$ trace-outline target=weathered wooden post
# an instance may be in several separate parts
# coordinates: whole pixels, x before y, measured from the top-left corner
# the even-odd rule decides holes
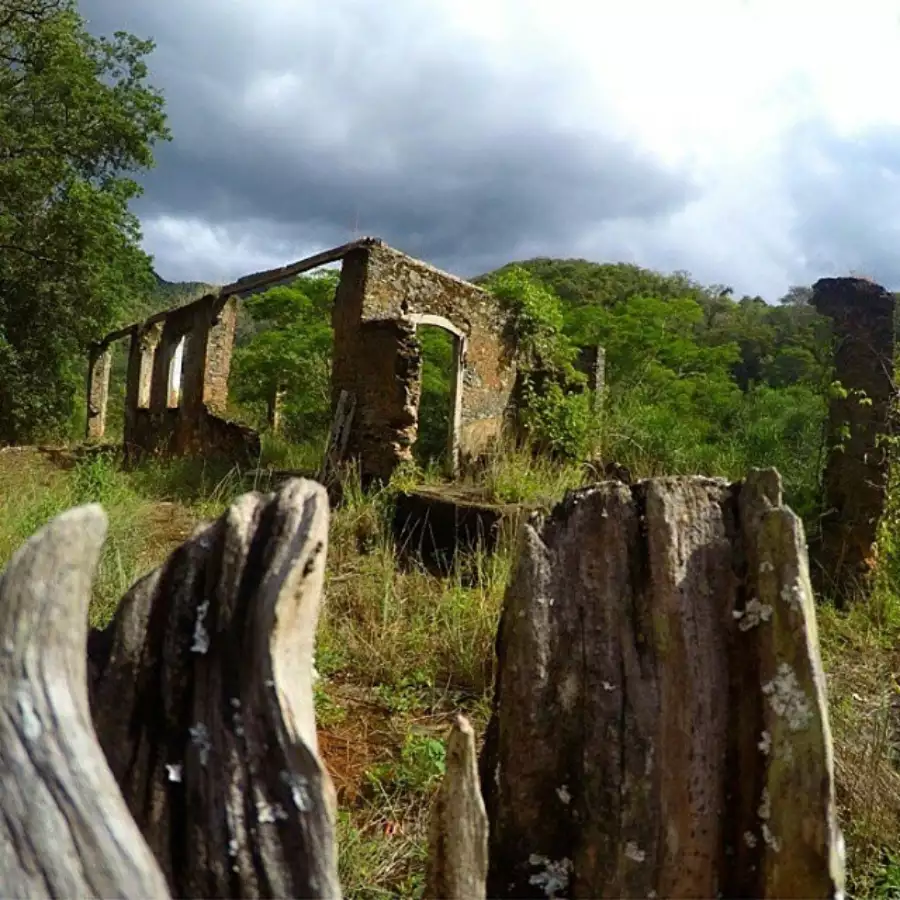
[[[459,716],[448,741],[446,757],[446,773],[432,812],[429,843],[426,896],[435,900],[484,900],[488,865],[488,822],[479,785],[475,736],[471,726],[465,718]]]
[[[894,296],[879,285],[863,278],[829,278],[819,280],[814,286],[812,305],[833,321],[835,341],[835,377],[843,388],[832,396],[829,407],[828,438],[829,451],[823,481],[825,513],[822,520],[821,542],[814,556],[821,571],[821,587],[843,603],[859,591],[873,553],[878,525],[884,510],[890,457],[883,439],[893,432],[894,378]]]
[[[131,588],[105,632],[92,634],[92,708],[100,742],[135,820],[163,870],[174,896],[338,897],[333,787],[318,755],[312,692],[313,647],[323,581],[329,510],[325,489],[311,481],[293,480],[274,495],[245,494],[215,524],[202,528],[158,569]]]
[[[500,624],[495,705],[477,772],[473,729],[460,719],[449,741],[446,780],[434,808],[427,890],[429,897],[687,897],[838,898],[843,888],[843,850],[835,816],[831,744],[802,525],[783,504],[777,472],[756,472],[739,485],[703,478],[657,479],[636,484],[609,483],[581,491],[523,529],[522,551]],[[88,640],[95,734],[89,717],[84,646],[90,582],[106,530],[102,510],[88,506],[62,515],[18,552],[0,581],[0,890],[3,896],[168,896],[338,896],[331,783],[317,754],[311,674],[327,538],[328,502],[322,486],[292,480],[276,495],[247,494],[216,522],[204,527],[126,595],[109,627]]]
[[[88,506],[65,513],[35,535],[16,553],[0,579],[0,897],[101,897],[166,898],[168,894],[163,875],[133,820],[95,736],[89,710],[86,661],[87,613],[92,579],[106,533],[106,517],[98,506]]]
[[[655,479],[632,486],[611,482],[575,493],[548,516],[525,527],[518,568],[507,595],[497,644],[498,670],[494,710],[481,760],[481,784],[490,823],[489,897],[691,897],[824,898],[841,896],[843,873],[842,844],[836,823],[830,735],[803,531],[799,519],[782,504],[778,473],[757,471],[739,486],[704,478]]]

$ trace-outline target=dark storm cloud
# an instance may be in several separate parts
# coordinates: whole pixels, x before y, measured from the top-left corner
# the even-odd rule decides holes
[[[463,274],[475,274],[527,251],[565,254],[585,229],[622,217],[649,221],[681,208],[693,191],[685,174],[665,170],[629,146],[602,134],[603,107],[597,107],[595,120],[573,125],[557,114],[576,75],[541,59],[538,49],[525,47],[518,58],[493,59],[419,3],[376,4],[359,1],[243,3],[201,0],[82,0],[81,8],[93,31],[109,33],[120,28],[156,40],[158,48],[151,61],[152,81],[165,92],[175,142],[158,149],[158,168],[145,179],[146,195],[135,208],[145,221],[164,216],[199,219],[238,234],[247,222],[266,223],[265,230],[299,244],[321,246],[346,240],[355,228]]]

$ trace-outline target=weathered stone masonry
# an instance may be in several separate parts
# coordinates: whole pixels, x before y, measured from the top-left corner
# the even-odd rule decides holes
[[[881,286],[860,278],[825,278],[815,283],[812,303],[818,311],[832,319],[835,338],[835,376],[846,390],[846,396],[835,396],[830,400],[828,431],[829,454],[824,475],[825,516],[822,521],[822,538],[817,554],[820,565],[818,574],[824,577],[822,587],[844,599],[867,570],[885,500],[889,461],[885,446],[879,444],[879,438],[892,432],[894,333],[894,297]]]
[[[356,413],[349,442],[349,454],[360,458],[364,476],[386,478],[402,461],[410,459],[417,432],[417,413],[421,380],[421,357],[414,333],[419,325],[439,325],[456,336],[458,379],[454,404],[456,425],[452,448],[456,460],[463,462],[483,454],[503,430],[515,376],[511,355],[504,342],[504,319],[492,295],[476,286],[410,258],[377,240],[360,241],[346,256],[333,312],[335,343],[332,385],[334,403],[344,389],[357,397]]]
[[[248,276],[196,301],[106,336],[91,351],[88,385],[89,400],[88,439],[103,437],[109,374],[109,346],[116,340],[131,336],[126,403],[125,446],[135,451],[176,453],[258,451],[258,435],[223,419],[239,297],[294,280],[302,273],[328,263],[344,261],[333,308],[334,346],[332,385],[334,407],[344,390],[356,398],[347,453],[359,460],[363,477],[387,478],[401,462],[409,459],[416,438],[422,362],[415,331],[424,324],[442,327],[454,336],[457,362],[451,433],[447,439],[453,464],[482,455],[500,435],[508,412],[515,373],[511,350],[505,345],[503,316],[492,294],[393,249],[376,238],[364,238],[284,267]],[[181,354],[180,391],[172,374]]]
[[[227,384],[236,318],[235,297],[210,294],[185,306],[159,314],[109,335],[91,349],[90,363],[87,438],[102,439],[105,429],[106,400],[108,396],[110,347],[117,340],[130,337],[125,409],[124,446],[130,457],[150,452],[180,455],[215,451],[237,456],[258,453],[259,438],[253,431],[222,418],[227,400]],[[180,356],[180,374],[175,366]]]

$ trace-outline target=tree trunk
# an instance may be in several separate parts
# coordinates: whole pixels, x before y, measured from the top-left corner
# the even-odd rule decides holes
[[[835,813],[830,737],[803,533],[799,519],[782,505],[778,473],[763,471],[737,486],[705,478],[656,479],[631,487],[612,482],[577,492],[545,519],[526,526],[517,571],[507,594],[498,640],[498,675],[493,714],[481,760],[481,783],[490,822],[489,897],[838,897],[844,876]]]
[[[98,743],[89,712],[85,646],[92,579],[106,533],[106,516],[97,505],[71,510],[37,533],[15,554],[0,581],[0,819],[0,897],[105,897],[167,898],[165,879],[131,816]]]
[[[332,784],[318,756],[312,689],[313,648],[323,580],[329,512],[325,489],[309,481],[293,480],[276,495],[246,494],[213,525],[202,528],[158,569],[131,588],[105,632],[93,635],[94,681],[92,705],[99,738],[133,816],[162,867],[174,895],[188,897],[339,897],[333,832],[334,800]]]

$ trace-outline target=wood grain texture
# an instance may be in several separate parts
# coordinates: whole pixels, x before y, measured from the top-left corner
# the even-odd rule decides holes
[[[574,493],[550,515],[525,526],[517,571],[508,591],[498,637],[498,674],[493,712],[481,758],[481,783],[490,822],[489,896],[660,897],[835,897],[842,890],[843,864],[835,817],[831,749],[805,549],[799,520],[782,505],[778,474],[764,471],[738,486],[707,478],[662,478],[627,486],[611,482]]]
[[[105,633],[93,636],[94,685],[92,707],[99,737],[134,818],[159,861],[174,895],[190,897],[339,897],[334,833],[334,792],[318,754],[312,691],[313,646],[322,592],[329,512],[325,489],[311,481],[291,480],[275,495],[245,494],[215,523],[199,530],[157,570],[132,587]]]
[[[95,735],[89,711],[86,662],[87,619],[92,580],[106,533],[106,518],[99,506],[86,506],[64,513],[35,535],[14,555],[0,581],[0,897],[168,897],[165,879],[132,818]]]
[[[434,900],[484,900],[488,865],[488,823],[479,784],[475,735],[470,723],[459,715],[447,743],[446,758],[446,773],[432,811],[425,896]]]

